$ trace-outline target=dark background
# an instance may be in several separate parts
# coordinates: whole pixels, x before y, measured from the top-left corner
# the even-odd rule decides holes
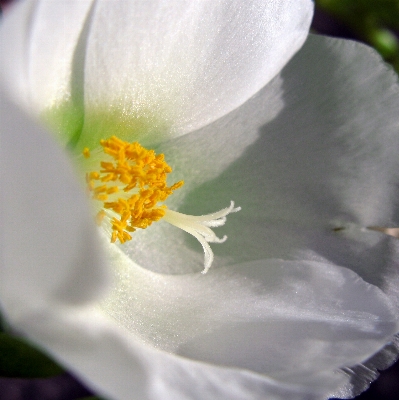
[[[316,0],[316,10],[312,27],[312,31],[336,37],[348,38],[364,42],[372,46],[399,72],[399,0]],[[0,400],[57,400],[96,399],[78,380],[66,372],[59,373],[57,367],[53,367],[50,361],[43,361],[49,372],[43,372],[43,376],[54,375],[54,371],[58,371],[56,376],[40,378],[10,377],[1,372],[2,355],[6,355],[0,344]],[[373,382],[368,390],[355,399],[360,400],[399,400],[399,361],[390,368],[382,372],[379,378]],[[12,0],[0,0],[0,6],[6,11]],[[14,373],[14,376],[29,376],[30,372],[25,371],[19,375]],[[18,347],[18,352],[23,351]]]

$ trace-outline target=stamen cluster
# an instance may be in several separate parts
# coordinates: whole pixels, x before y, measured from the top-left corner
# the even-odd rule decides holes
[[[114,136],[108,139],[99,141],[109,160],[100,162],[100,170],[86,173],[87,187],[92,199],[103,202],[102,209],[97,213],[96,220],[99,226],[111,210],[111,225],[112,229],[111,238],[112,244],[118,240],[122,243],[132,239],[130,234],[138,228],[144,229],[165,215],[166,206],[157,204],[164,201],[175,190],[182,186],[184,182],[180,181],[171,186],[167,186],[166,179],[172,168],[165,162],[163,154],[156,155],[154,151],[146,149],[136,142],[130,144]],[[83,154],[86,158],[90,157],[90,150],[85,147]]]

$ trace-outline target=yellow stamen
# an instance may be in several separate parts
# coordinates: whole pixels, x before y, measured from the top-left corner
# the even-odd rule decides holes
[[[202,246],[204,253],[204,265],[203,274],[208,271],[214,259],[214,255],[209,243],[223,243],[227,238],[226,234],[220,239],[211,228],[216,228],[224,225],[229,214],[239,211],[241,207],[235,207],[232,200],[230,206],[210,214],[196,216],[183,214],[169,209],[162,204],[173,191],[183,186],[183,180],[167,187],[166,179],[172,168],[165,162],[163,154],[156,155],[154,151],[146,149],[136,142],[130,144],[114,136],[107,140],[101,140],[102,154],[98,170],[86,172],[87,191],[91,198],[97,201],[100,209],[97,213],[95,219],[98,225],[102,225],[109,232],[112,244],[118,240],[123,243],[132,239],[131,234],[138,228],[144,229],[156,221],[161,219],[194,236]],[[82,153],[86,159],[92,157],[89,149],[85,148]]]
[[[172,168],[165,162],[163,154],[156,155],[154,151],[146,149],[136,142],[130,144],[114,136],[109,139],[100,141],[106,160],[101,162],[99,171],[91,171],[86,174],[87,189],[93,199],[104,203],[96,216],[96,221],[100,226],[107,215],[111,215],[110,221],[111,227],[111,243],[118,240],[123,243],[133,238],[128,232],[133,232],[138,228],[144,229],[165,215],[166,206],[157,204],[166,200],[168,196],[183,185],[184,181],[179,181],[171,186],[167,186],[166,179]],[[86,148],[82,152],[85,158],[90,158],[90,149]]]
[[[89,158],[90,156],[90,152],[89,148],[85,147],[83,151],[83,154],[85,158]]]

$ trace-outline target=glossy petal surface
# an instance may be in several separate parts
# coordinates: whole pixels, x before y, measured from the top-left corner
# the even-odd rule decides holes
[[[56,131],[66,131],[68,135],[57,134],[62,144],[67,144],[71,137],[80,133],[83,121],[83,94],[84,42],[87,35],[87,22],[93,1],[89,0],[71,1],[45,1],[24,1],[16,5],[14,11],[9,13],[2,23],[2,31],[0,47],[2,58],[2,62],[0,68],[2,85],[6,87],[10,95],[29,112],[46,119]]]
[[[376,287],[365,283],[352,271],[323,263],[275,260],[261,260],[212,270],[206,275],[195,274],[164,276],[141,269],[113,247],[109,249],[114,267],[116,284],[114,292],[104,305],[104,309],[137,337],[154,346],[189,358],[214,364],[251,370],[285,382],[316,385],[319,373],[326,374],[342,366],[358,363],[383,346],[398,328],[395,311],[387,297]]]
[[[85,108],[88,112],[82,137],[82,143],[91,145],[92,139],[101,134],[109,137],[110,132],[102,133],[111,127],[108,123],[95,124],[105,108],[113,108],[116,114],[110,116],[112,124],[134,126],[137,137],[133,137],[127,130],[126,135],[132,140],[139,139],[142,144],[153,143],[167,136],[184,134],[209,123],[240,105],[276,75],[303,43],[307,35],[313,8],[312,2],[308,0],[229,2],[224,0],[195,2],[182,0],[175,2],[156,1],[148,2],[112,2],[99,0],[94,9],[86,51],[85,84]],[[109,20],[119,21],[109,25]]]
[[[26,104],[24,84],[33,89],[35,105],[48,98],[53,103],[72,100],[72,111],[90,109],[84,120],[74,120],[66,141],[90,143],[97,133],[95,119],[103,114],[102,96],[109,94],[104,129],[119,121],[118,130],[136,127],[141,140],[156,143],[223,118],[197,131],[160,144],[177,176],[186,179],[186,189],[169,202],[169,206],[192,213],[211,212],[228,205],[232,198],[244,210],[230,217],[222,232],[230,235],[227,244],[215,246],[215,267],[205,276],[189,273],[201,268],[202,252],[197,243],[163,222],[135,235],[135,241],[125,248],[129,258],[112,245],[107,251],[114,275],[114,287],[98,308],[86,303],[99,297],[108,279],[102,267],[83,195],[72,179],[67,163],[39,126],[4,97],[1,102],[2,138],[2,250],[5,270],[0,285],[2,303],[15,327],[43,346],[95,388],[109,397],[147,399],[225,398],[238,399],[321,399],[348,379],[336,369],[360,363],[379,350],[397,331],[397,242],[365,227],[397,223],[398,144],[397,133],[398,90],[395,78],[366,47],[342,41],[311,38],[289,65],[259,93],[241,105],[277,72],[299,46],[307,28],[310,2],[252,2],[246,11],[218,2],[179,3],[180,11],[160,3],[112,3],[98,0],[94,6],[84,1],[76,9],[77,21],[68,32],[65,57],[49,40],[44,48],[54,51],[61,64],[47,58],[55,76],[29,83],[29,79],[47,68],[46,59],[19,64],[15,73],[16,93]],[[39,1],[35,21],[49,18],[58,5]],[[33,38],[58,27],[52,21],[42,27],[33,23]],[[283,4],[291,9],[278,27],[265,17],[284,12]],[[30,2],[19,20],[25,26],[33,6]],[[295,18],[295,29],[287,33],[283,27]],[[123,14],[120,25],[105,22]],[[263,38],[272,27],[273,39],[270,43]],[[198,47],[184,46],[198,36]],[[24,57],[24,49],[17,46],[16,57]],[[22,30],[15,38],[21,40],[30,30]],[[231,23],[230,30],[218,22],[226,19]],[[171,272],[178,275],[162,275],[152,271]],[[135,23],[128,22],[130,13],[135,14]],[[44,95],[36,93],[42,81]],[[157,136],[160,127],[167,133]]]
[[[185,179],[185,186],[169,199],[168,207],[190,214],[205,214],[224,207],[233,199],[243,210],[229,217],[225,226],[216,230],[220,236],[229,235],[225,244],[212,246],[216,256],[215,266],[266,258],[313,259],[326,260],[355,270],[372,283],[394,287],[397,245],[395,240],[377,232],[366,230],[367,226],[397,224],[398,141],[396,115],[399,105],[396,78],[370,49],[355,43],[312,36],[305,46],[276,79],[239,109],[200,131],[169,142],[159,148],[174,169],[174,180]],[[188,260],[196,260],[196,270],[201,270],[202,250],[197,243],[167,224],[160,223],[137,234],[138,240],[127,245],[127,251],[135,261],[149,269],[177,273],[187,271]],[[176,243],[179,250],[165,251],[174,248]]]

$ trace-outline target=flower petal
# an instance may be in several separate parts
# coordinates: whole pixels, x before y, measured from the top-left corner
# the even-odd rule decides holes
[[[225,226],[216,231],[221,236],[228,234],[225,244],[212,246],[216,256],[214,266],[270,257],[329,260],[335,264],[353,269],[368,281],[394,291],[398,250],[397,241],[365,228],[372,225],[398,224],[398,201],[399,159],[396,154],[399,144],[397,113],[399,106],[399,93],[396,77],[370,48],[351,42],[312,36],[304,47],[278,77],[239,109],[202,130],[165,143],[159,148],[174,169],[173,180],[185,179],[185,186],[168,199],[168,207],[189,214],[205,214],[221,208],[233,200],[243,210],[229,217]],[[127,250],[133,259],[148,269],[157,264],[159,272],[183,272],[189,258],[201,268],[202,249],[175,229],[160,222],[148,232],[139,233],[137,242],[129,244]],[[169,259],[165,250],[171,247],[179,242],[179,251]],[[151,254],[141,236],[150,242]]]
[[[185,187],[170,199],[169,207],[188,213],[208,213],[233,199],[243,210],[229,218],[220,235],[227,234],[228,240],[222,245],[214,245],[215,258],[214,267],[269,257],[315,260],[341,265],[356,271],[363,279],[380,287],[398,307],[399,267],[399,242],[395,239],[367,229],[369,225],[398,226],[398,157],[397,112],[399,105],[399,93],[396,76],[370,48],[352,42],[311,36],[304,47],[276,79],[239,109],[208,127],[161,146],[176,173],[174,179],[185,179]],[[131,257],[150,270],[157,259],[157,271],[183,273],[185,269],[200,271],[202,252],[201,247],[172,227],[160,223],[153,227],[151,256],[141,239],[128,250]],[[353,368],[356,376],[351,376],[355,386],[348,384],[339,397],[349,397],[363,391],[376,376],[376,368],[385,369],[396,357],[398,346],[397,341],[363,366]],[[179,251],[164,254],[164,250],[179,243]]]
[[[327,388],[329,384],[328,374],[341,367],[359,363],[381,348],[399,328],[397,321],[398,316],[387,296],[378,288],[363,281],[350,270],[322,263],[278,260],[263,260],[211,270],[207,275],[196,274],[180,275],[161,275],[139,268],[114,246],[109,245],[109,251],[112,255],[116,282],[114,292],[102,307],[114,318],[137,337],[150,345],[192,359],[216,365],[245,369],[256,372],[286,383],[303,385],[311,391],[324,386],[318,373],[323,374]]]
[[[83,121],[83,81],[85,25],[93,0],[66,1],[41,0],[43,1],[24,1],[14,7],[2,22],[0,50],[2,55],[0,77],[2,84],[16,101],[32,113],[44,115],[54,127],[56,133],[67,132],[71,136],[81,129]],[[60,135],[61,143],[66,144],[71,138]]]
[[[313,11],[313,2],[309,0],[239,1],[191,1],[113,2],[98,0],[94,9],[86,51],[85,82],[85,102],[86,116],[81,145],[96,146],[99,138],[110,136],[115,130],[133,140],[140,140],[141,144],[155,143],[165,137],[182,134],[205,125],[222,116],[243,103],[276,75],[303,43],[307,35]]]
[[[274,219],[296,221],[312,225],[345,215],[347,220],[366,226],[374,225],[399,224],[399,215],[396,186],[399,174],[397,151],[399,144],[396,113],[399,105],[399,89],[397,77],[372,49],[358,43],[311,35],[304,47],[275,80],[240,108],[227,116],[202,130],[172,141],[160,148],[179,175],[185,175],[186,184],[195,186],[215,179],[220,191],[238,192],[236,186],[245,184],[245,194],[250,190],[252,201],[263,201],[263,209]],[[229,168],[236,177],[229,180]]]
[[[248,371],[231,368],[224,368],[179,357],[154,349],[139,342],[116,327],[115,322],[92,308],[55,308],[51,310],[42,310],[37,315],[33,314],[18,323],[19,330],[29,332],[29,337],[42,346],[61,362],[69,367],[81,379],[95,391],[113,399],[146,400],[178,400],[211,398],[217,400],[231,399],[236,400],[262,400],[266,397],[275,400],[316,400],[321,398],[327,387],[332,387],[343,378],[338,375],[334,377],[328,376],[323,389],[317,386],[310,388],[278,381]]]
[[[75,304],[86,302],[98,296],[109,279],[101,259],[94,228],[89,218],[89,211],[81,187],[76,183],[74,174],[64,155],[56,144],[52,142],[45,131],[0,93],[1,145],[1,220],[2,278],[0,282],[1,301],[6,313],[17,319],[30,310],[39,308],[46,304],[58,303]]]
[[[0,103],[0,115],[2,123],[1,140],[1,196],[2,256],[0,290],[2,308],[13,328],[24,334],[74,371],[92,387],[115,398],[126,399],[177,399],[197,396],[207,391],[215,398],[249,399],[262,397],[269,393],[277,399],[285,399],[288,392],[299,399],[301,388],[293,387],[251,374],[209,366],[175,357],[139,344],[124,332],[120,332],[111,321],[90,306],[82,303],[98,298],[104,287],[105,274],[88,220],[88,211],[80,189],[73,180],[69,165],[65,161],[65,157],[49,139],[43,129],[36,124],[2,95]],[[114,368],[109,369],[110,362]]]

